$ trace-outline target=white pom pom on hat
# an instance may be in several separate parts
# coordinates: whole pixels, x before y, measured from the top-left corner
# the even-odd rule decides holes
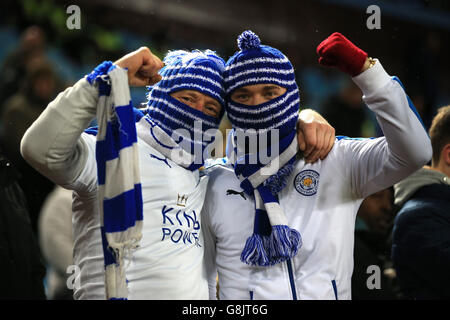
[[[259,37],[254,32],[250,30],[246,30],[239,36],[237,40],[238,46],[241,51],[259,48],[261,43]]]

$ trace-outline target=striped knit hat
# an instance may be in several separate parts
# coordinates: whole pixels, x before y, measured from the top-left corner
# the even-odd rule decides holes
[[[259,37],[253,32],[248,30],[243,32],[237,39],[239,50],[227,61],[224,76],[226,94],[228,99],[226,109],[229,118],[234,127],[240,129],[255,129],[259,131],[263,131],[273,129],[280,129],[280,136],[284,136],[290,133],[295,127],[297,121],[300,101],[298,87],[296,83],[294,69],[288,58],[284,54],[278,50],[269,46],[261,45]],[[237,103],[229,99],[234,90],[244,86],[265,83],[272,84],[276,84],[287,89],[286,93],[281,96],[271,100],[266,103],[255,106],[250,106]]]
[[[212,117],[190,107],[174,98],[169,94],[182,90],[196,90],[217,100],[223,108],[225,96],[222,73],[226,62],[211,50],[202,51],[190,51],[176,50],[168,53],[164,60],[165,66],[159,72],[163,79],[156,84],[148,88],[147,115],[170,136],[173,136],[175,140],[180,141],[180,146],[188,152],[194,154],[195,145],[201,145],[201,151],[214,140],[213,135],[205,131],[218,128],[224,108],[218,118]]]

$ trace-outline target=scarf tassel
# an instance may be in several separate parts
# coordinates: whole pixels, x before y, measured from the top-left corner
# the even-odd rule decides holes
[[[268,236],[261,235],[255,233],[247,239],[246,244],[241,255],[241,261],[249,265],[256,266],[271,266],[281,262],[285,261],[294,257],[302,245],[302,239],[300,233],[296,230],[284,225],[277,225],[272,227],[272,233]]]
[[[247,239],[245,247],[241,254],[241,261],[252,266],[256,265],[263,266],[270,266],[269,249],[268,251],[269,246],[268,243],[270,238],[267,236],[263,236],[255,233]]]

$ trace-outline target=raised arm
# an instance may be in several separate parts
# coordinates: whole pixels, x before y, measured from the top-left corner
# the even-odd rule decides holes
[[[377,120],[384,134],[383,138],[355,140],[348,139],[341,142],[346,150],[351,179],[352,188],[357,196],[365,197],[375,192],[392,185],[423,166],[431,159],[432,152],[430,140],[414,107],[405,92],[398,78],[389,76],[378,60],[368,58],[366,53],[352,44],[349,40],[340,34],[334,33],[318,46],[319,61],[322,65],[333,66],[351,75],[353,80],[363,92],[363,99],[367,105],[376,115]]]
[[[21,152],[23,157],[37,170],[57,184],[69,189],[80,190],[85,190],[91,186],[95,185],[96,172],[95,161],[95,138],[82,134],[96,115],[96,108],[98,100],[98,87],[87,78],[83,78],[74,85],[58,95],[56,99],[52,101],[40,116],[26,132],[21,142]],[[128,69],[129,85],[141,86],[151,84],[160,80],[160,76],[156,73],[164,64],[147,48],[143,47],[127,55],[115,62],[120,67]]]

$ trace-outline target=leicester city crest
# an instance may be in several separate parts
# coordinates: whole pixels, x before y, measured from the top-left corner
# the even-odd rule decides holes
[[[307,196],[311,196],[315,194],[316,194],[318,188],[319,180],[319,173],[313,170],[303,170],[297,174],[294,180],[294,186],[297,191],[301,194]]]

